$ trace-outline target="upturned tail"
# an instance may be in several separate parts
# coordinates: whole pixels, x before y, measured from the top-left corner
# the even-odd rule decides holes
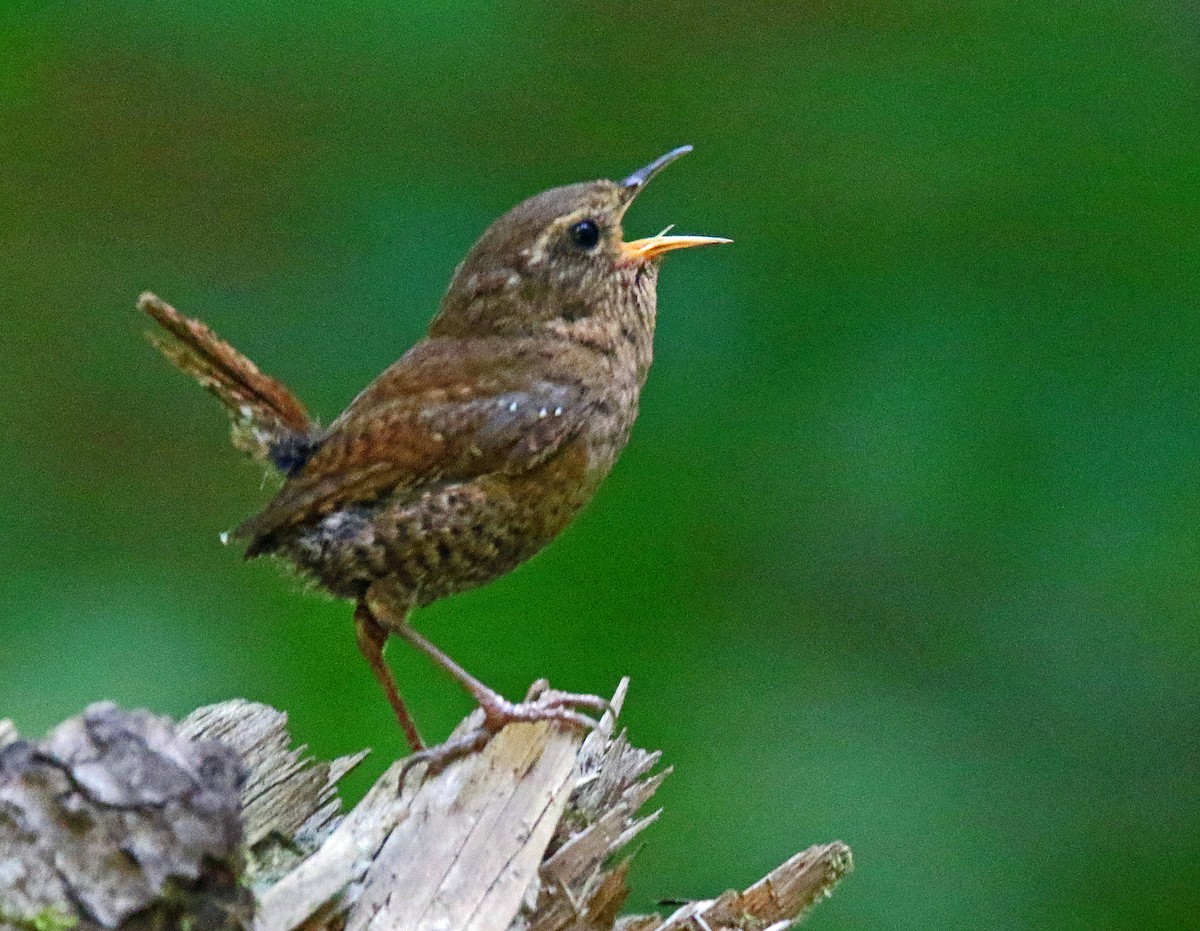
[[[220,400],[230,416],[233,446],[257,461],[288,475],[302,467],[319,443],[317,427],[304,406],[286,386],[260,371],[256,365],[199,321],[187,317],[148,291],[139,298],[137,306],[155,320],[163,330],[147,333],[149,341],[176,367],[197,381]]]

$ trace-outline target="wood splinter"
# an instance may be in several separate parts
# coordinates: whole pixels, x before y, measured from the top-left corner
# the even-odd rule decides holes
[[[0,931],[68,931],[72,928],[308,931],[782,931],[825,897],[852,867],[850,848],[838,841],[799,852],[749,888],[679,906],[670,916],[617,916],[628,895],[626,880],[633,857],[620,854],[659,814],[640,814],[670,770],[657,769],[661,754],[636,748],[614,726],[629,684],[624,680],[596,730],[588,734],[552,721],[518,722],[503,728],[483,749],[431,774],[425,765],[392,764],[357,806],[343,813],[335,786],[366,754],[323,763],[292,747],[285,714],[263,705],[237,700],[198,710],[181,723],[100,703],[61,725],[42,742],[22,741],[8,722],[0,722],[0,855]],[[483,722],[478,710],[455,733],[467,734]]]

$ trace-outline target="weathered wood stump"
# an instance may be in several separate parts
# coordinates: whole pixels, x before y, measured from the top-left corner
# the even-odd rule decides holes
[[[39,744],[21,740],[8,722],[0,722],[0,930],[65,931],[69,928],[292,931],[742,931],[779,931],[795,922],[851,869],[850,848],[838,841],[799,852],[748,889],[685,904],[669,916],[619,917],[631,858],[620,852],[658,816],[639,814],[670,770],[656,770],[660,755],[632,747],[609,713],[598,730],[586,735],[543,722],[509,725],[482,750],[431,774],[424,765],[393,764],[353,810],[343,813],[335,785],[366,753],[324,763],[292,748],[284,714],[264,705],[233,701],[197,710],[181,723],[100,703],[61,725]],[[612,703],[618,713],[628,685],[623,681]],[[478,724],[469,717],[459,731]]]

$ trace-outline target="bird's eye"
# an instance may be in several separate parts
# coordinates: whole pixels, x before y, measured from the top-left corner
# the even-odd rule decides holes
[[[579,247],[590,250],[599,243],[601,233],[599,225],[593,219],[585,219],[572,225],[569,230],[570,239]]]

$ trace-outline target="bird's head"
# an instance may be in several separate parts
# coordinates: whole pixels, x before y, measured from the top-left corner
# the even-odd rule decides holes
[[[598,314],[621,314],[630,303],[653,301],[658,259],[671,250],[730,242],[716,237],[662,234],[627,242],[623,238],[622,221],[626,210],[651,179],[669,164],[692,149],[689,145],[671,151],[619,182],[600,180],[554,188],[527,199],[504,214],[487,229],[457,269],[429,332],[435,336],[525,335],[551,324],[568,323]]]

